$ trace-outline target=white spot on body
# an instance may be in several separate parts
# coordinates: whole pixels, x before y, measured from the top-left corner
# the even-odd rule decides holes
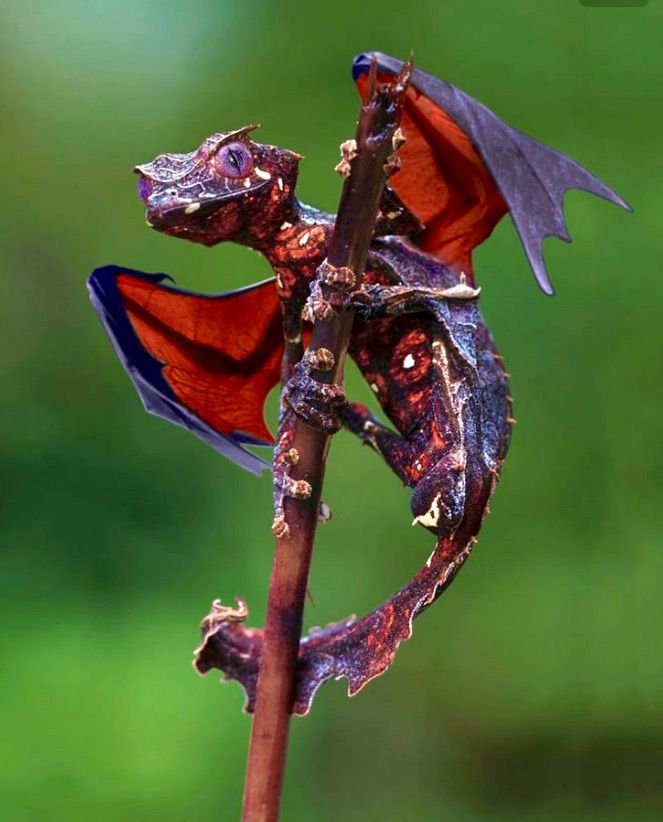
[[[426,513],[417,517],[413,520],[412,525],[420,524],[426,527],[436,527],[438,523],[440,515],[440,504],[441,494],[438,494],[433,500],[429,509]]]
[[[301,236],[298,242],[299,246],[305,246],[308,241],[310,236],[310,232],[307,232]]]
[[[193,213],[196,211],[200,208],[200,203],[196,202],[194,202],[187,206],[184,213],[188,215]]]
[[[259,168],[255,168],[255,174],[259,177],[264,180],[269,180],[271,179],[271,175],[270,173]]]
[[[282,289],[283,287],[283,282],[281,278],[280,274],[277,273],[276,278],[278,287]]]
[[[283,181],[280,177],[277,179],[277,183],[279,190],[283,191],[284,189]]]
[[[285,221],[285,223],[284,221],[280,227],[280,230],[285,230],[292,227],[292,224],[289,222]]]
[[[373,391],[377,393],[379,390],[379,388],[377,384],[373,382],[373,383],[370,384],[370,387]]]
[[[404,369],[412,369],[415,365],[415,360],[413,354],[407,354],[402,363]]]
[[[245,188],[249,188],[251,186],[251,182],[250,178],[246,178],[243,184]]]

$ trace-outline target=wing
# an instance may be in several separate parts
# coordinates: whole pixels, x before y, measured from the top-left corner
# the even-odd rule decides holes
[[[617,194],[573,160],[507,125],[486,107],[451,84],[415,69],[407,97],[402,126],[407,141],[400,151],[402,170],[390,178],[390,184],[405,204],[427,228],[416,240],[422,248],[453,268],[471,273],[471,250],[487,238],[503,215],[509,211],[536,280],[546,294],[554,293],[543,258],[542,244],[546,236],[555,236],[570,243],[563,212],[563,195],[569,187],[583,189],[631,211],[630,206]],[[399,72],[403,62],[377,51],[358,55],[353,62],[353,76],[362,91],[372,58],[378,59],[378,77],[385,82]]]
[[[225,456],[256,475],[270,466],[246,448],[243,444],[270,445],[274,440],[263,419],[264,401],[271,388],[279,382],[283,344],[280,307],[273,279],[236,291],[214,296],[191,293],[161,284],[167,275],[143,273],[115,266],[95,269],[88,282],[92,302],[125,369],[135,385],[147,411],[188,429]]]

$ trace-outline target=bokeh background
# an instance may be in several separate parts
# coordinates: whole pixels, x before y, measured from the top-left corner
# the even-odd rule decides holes
[[[190,664],[200,621],[213,597],[245,596],[255,625],[263,621],[272,548],[270,482],[243,473],[188,434],[144,413],[87,300],[85,278],[95,266],[111,262],[174,275],[182,287],[219,292],[269,275],[265,260],[237,246],[206,249],[161,236],[145,227],[130,168],[164,150],[190,150],[211,132],[260,121],[260,139],[303,152],[300,196],[333,211],[341,186],[333,170],[339,142],[352,134],[358,101],[348,73],[353,54],[371,47],[403,56],[415,48],[419,66],[460,85],[512,123],[585,163],[634,204],[634,216],[576,191],[566,197],[572,247],[551,240],[545,250],[558,295],[551,301],[537,291],[510,223],[505,222],[476,256],[484,311],[511,372],[519,426],[480,543],[458,582],[421,620],[390,671],[349,702],[343,682],[326,684],[308,718],[294,721],[284,798],[284,820],[638,820],[663,818],[663,715],[660,386],[662,5],[631,8],[585,7],[575,0],[552,4],[515,0],[426,0],[417,3],[277,2],[26,0],[0,6],[1,180],[0,278],[2,419],[2,747],[0,818],[10,820],[234,820],[238,816],[250,723],[239,686],[196,677]],[[372,454],[343,432],[334,441],[324,495],[336,515],[320,532],[313,564],[307,626],[366,610],[397,588],[430,554],[431,537],[410,525],[408,494]],[[349,393],[366,400],[369,393],[352,372]]]

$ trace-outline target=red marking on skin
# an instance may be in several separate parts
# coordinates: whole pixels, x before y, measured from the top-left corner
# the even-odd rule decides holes
[[[422,329],[414,329],[399,340],[394,350],[391,362],[390,372],[397,383],[413,386],[429,376],[432,363],[432,355],[429,338]],[[407,368],[405,364],[407,358],[412,358],[413,364]]]
[[[419,471],[412,465],[407,465],[404,470],[409,480],[410,484],[415,484],[419,479],[421,475],[421,471]]]
[[[446,442],[446,438],[444,432],[443,432],[437,419],[433,418],[430,424],[430,439],[431,447],[434,448],[444,449]]]
[[[116,281],[134,330],[145,348],[164,365],[162,373],[181,403],[215,429],[227,434],[242,431],[261,441],[273,442],[273,436],[264,422],[262,411],[266,395],[279,380],[283,344],[280,306],[273,282],[223,299],[178,293],[166,287],[121,274]]]

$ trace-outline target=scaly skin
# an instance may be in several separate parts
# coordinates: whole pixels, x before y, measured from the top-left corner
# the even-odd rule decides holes
[[[417,222],[388,192],[377,226],[374,240],[361,289],[340,285],[335,310],[352,307],[357,316],[349,351],[396,430],[389,429],[361,405],[347,403],[342,395],[324,396],[310,373],[316,371],[303,356],[302,311],[317,312],[315,277],[326,257],[334,217],[301,204],[294,195],[298,155],[288,151],[251,142],[245,130],[211,136],[191,155],[162,155],[153,163],[138,167],[149,223],[159,231],[209,245],[232,239],[264,253],[274,270],[283,313],[285,348],[283,375],[286,385],[274,461],[276,536],[288,526],[282,517],[284,495],[303,496],[307,492],[289,479],[289,467],[297,458],[290,447],[295,415],[330,432],[342,422],[381,455],[403,482],[414,489],[411,506],[415,520],[436,535],[437,545],[427,564],[402,590],[364,618],[317,629],[301,641],[299,683],[294,713],[307,713],[316,690],[329,678],[348,677],[352,694],[388,667],[399,644],[411,634],[412,620],[446,588],[469,553],[483,519],[507,449],[512,419],[506,373],[477,307],[478,291],[398,233],[416,234]],[[202,673],[216,666],[245,686],[251,711],[260,652],[260,632],[217,616],[205,623],[203,642],[198,651],[196,665]]]

